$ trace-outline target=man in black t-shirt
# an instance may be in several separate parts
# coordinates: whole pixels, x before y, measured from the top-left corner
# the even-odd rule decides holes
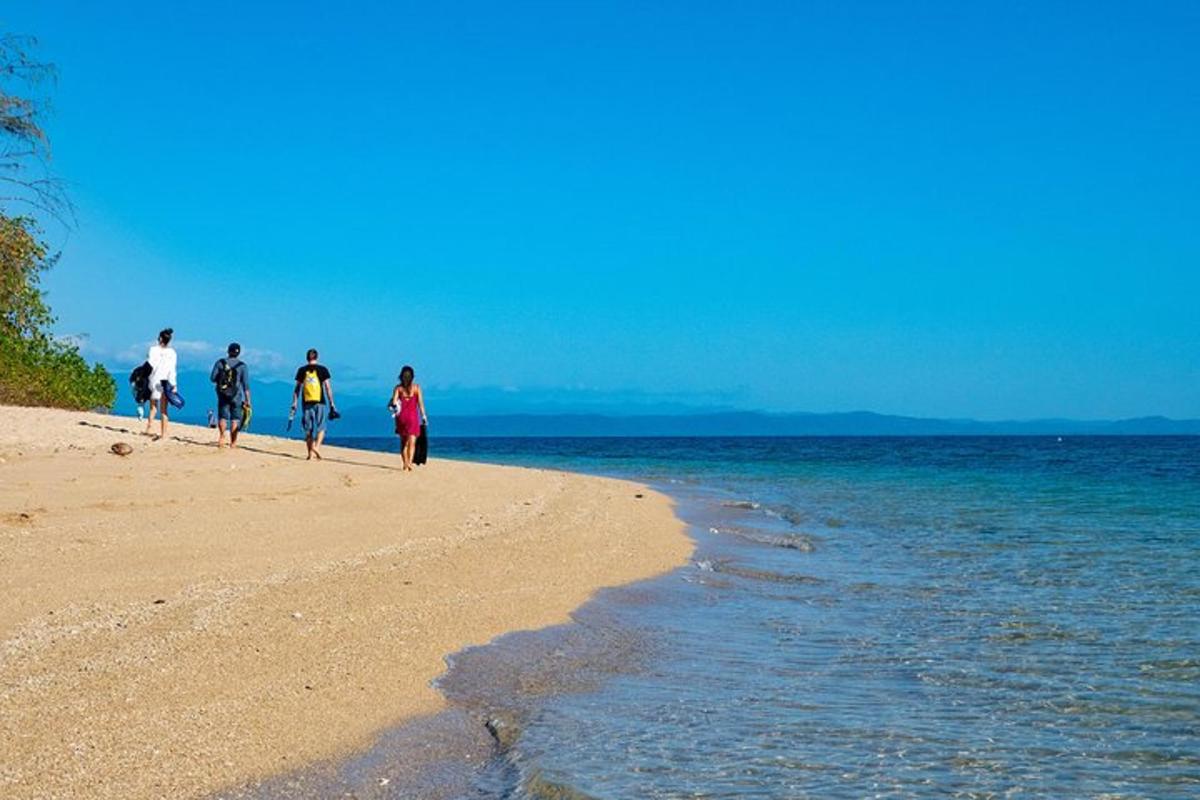
[[[327,418],[336,418],[337,414],[331,386],[331,374],[326,367],[318,363],[318,352],[315,348],[307,351],[306,364],[297,370],[296,381],[291,408],[291,416],[295,414],[298,402],[302,402],[302,426],[305,432],[306,443],[308,452],[307,459],[321,458],[319,451],[325,435]]]

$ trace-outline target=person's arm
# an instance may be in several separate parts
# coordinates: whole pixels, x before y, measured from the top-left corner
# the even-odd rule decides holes
[[[336,406],[331,386],[331,379],[327,377],[323,383],[324,392],[327,398],[330,409],[336,408]]]
[[[241,372],[242,387],[244,398],[244,403],[247,407],[252,405],[251,398],[251,392],[249,382],[248,367],[243,361]]]
[[[210,372],[210,382],[217,383],[219,378],[219,369],[221,362],[220,358],[214,364]]]
[[[295,384],[292,401],[290,406],[292,413],[296,410],[302,387],[302,379],[298,373]]]
[[[167,379],[172,387],[177,387],[177,353],[172,349],[168,351],[169,374]]]
[[[415,387],[416,391],[415,392],[421,416],[422,422],[427,424],[428,420],[423,397],[423,391],[419,385]]]
[[[393,412],[398,411],[399,405],[399,400],[400,388],[398,384],[394,389],[389,404],[389,409],[393,410]]]

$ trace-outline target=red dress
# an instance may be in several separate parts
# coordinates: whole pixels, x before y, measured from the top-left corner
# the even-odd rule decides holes
[[[398,435],[417,437],[420,433],[420,417],[418,403],[415,395],[405,395],[402,390],[399,394],[400,409],[395,418],[395,430]]]

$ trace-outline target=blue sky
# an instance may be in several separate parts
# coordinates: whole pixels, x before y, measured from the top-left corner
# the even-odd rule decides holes
[[[264,375],[286,375],[314,345],[348,389],[386,393],[401,363],[413,363],[431,398],[506,396],[633,408],[659,402],[807,411],[857,410],[978,418],[1200,416],[1200,80],[1200,5],[1193,3],[368,3],[98,3],[45,0],[0,10],[5,28],[39,37],[39,54],[59,66],[50,127],[56,172],[69,183],[79,220],[73,232],[49,231],[63,258],[47,282],[62,334],[88,334],[86,350],[124,371],[160,326],[175,327],[185,362],[206,369],[217,346],[239,339]]]

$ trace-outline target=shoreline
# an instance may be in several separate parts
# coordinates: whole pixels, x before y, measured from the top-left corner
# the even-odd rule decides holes
[[[380,732],[368,746],[343,757],[333,758],[219,792],[206,800],[283,800],[296,797],[336,797],[419,798],[442,800],[484,794],[507,797],[521,792],[585,798],[573,785],[546,780],[536,761],[519,750],[520,738],[533,716],[560,697],[600,691],[613,679],[643,674],[662,653],[658,641],[629,616],[631,610],[670,604],[676,600],[676,581],[695,581],[696,557],[707,552],[704,564],[722,548],[716,543],[727,536],[712,526],[726,522],[731,507],[738,514],[750,506],[736,503],[719,490],[700,485],[683,487],[667,479],[648,480],[599,471],[589,472],[573,465],[546,470],[626,481],[669,498],[692,546],[688,559],[671,569],[642,579],[597,590],[563,622],[539,628],[513,631],[445,656],[445,669],[432,683],[447,702],[439,712],[405,720]],[[478,461],[457,452],[441,459],[512,467],[511,461]],[[342,442],[365,439],[378,442],[386,437],[345,437]],[[518,468],[541,469],[531,463]]]
[[[687,562],[693,543],[667,497],[639,484],[591,476],[436,459],[417,473],[402,475],[392,454],[327,446],[325,463],[305,464],[300,441],[246,434],[240,453],[216,452],[209,428],[172,424],[172,440],[156,443],[120,431],[136,429],[134,418],[0,406],[0,576],[7,592],[0,604],[0,730],[5,742],[0,776],[6,796],[152,797],[209,795],[360,751],[388,729],[447,708],[447,702],[429,682],[445,670],[445,657],[512,632],[561,624],[600,589],[650,578]],[[129,441],[135,452],[123,459],[107,451],[114,441]]]
[[[671,499],[692,546],[691,558],[667,571],[638,580],[597,590],[563,622],[540,628],[512,631],[446,656],[445,669],[432,683],[447,702],[439,712],[407,720],[382,731],[368,747],[342,758],[333,759],[222,792],[208,800],[284,800],[295,797],[365,797],[446,800],[480,794],[506,797],[533,789],[538,796],[588,797],[569,785],[544,781],[538,764],[519,752],[520,736],[537,712],[560,697],[602,690],[611,680],[644,673],[661,653],[660,643],[630,618],[631,610],[672,602],[678,580],[688,581],[695,554],[712,545],[707,521],[714,512],[712,498],[699,493],[678,492],[656,482],[646,485]]]

